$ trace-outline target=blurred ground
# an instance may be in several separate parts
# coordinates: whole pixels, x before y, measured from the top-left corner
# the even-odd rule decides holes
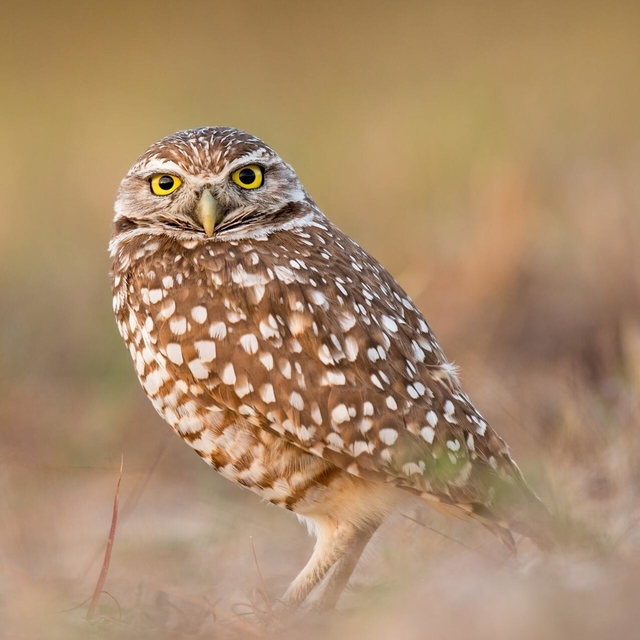
[[[291,163],[324,211],[389,268],[422,307],[448,355],[462,367],[463,383],[480,408],[508,441],[532,483],[557,510],[581,518],[606,547],[600,556],[541,560],[529,549],[511,561],[483,530],[439,517],[423,508],[398,517],[384,527],[335,616],[294,625],[280,637],[389,638],[599,638],[636,637],[639,561],[640,209],[640,9],[636,2],[399,2],[301,3],[297,2],[3,3],[0,48],[0,184],[0,638],[170,637],[254,637],[243,602],[264,610],[263,591],[275,597],[307,559],[312,542],[290,514],[271,508],[212,473],[158,418],[141,391],[112,319],[106,250],[116,186],[130,165],[151,142],[175,130],[210,124],[237,125],[263,138]],[[90,596],[100,570],[121,454],[125,458],[120,518],[106,589],[93,624],[82,623],[86,608],[65,612]]]

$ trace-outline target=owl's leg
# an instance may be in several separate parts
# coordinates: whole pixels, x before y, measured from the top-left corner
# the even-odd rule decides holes
[[[318,588],[319,596],[312,595],[313,600],[309,604],[310,608],[320,611],[326,611],[335,608],[338,601],[359,561],[363,552],[379,525],[376,525],[359,530],[350,547],[334,565],[324,580]]]
[[[295,609],[301,604],[332,567],[354,548],[363,531],[349,524],[324,521],[317,523],[317,541],[312,555],[307,564],[293,581],[281,599],[288,609]]]

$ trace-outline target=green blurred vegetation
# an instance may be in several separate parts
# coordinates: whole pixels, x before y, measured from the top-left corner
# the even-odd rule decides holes
[[[123,512],[107,585],[126,613],[143,610],[148,630],[169,630],[162,603],[175,596],[190,620],[201,620],[203,596],[229,607],[260,586],[249,539],[251,535],[274,594],[304,561],[310,544],[289,514],[259,506],[259,501],[211,473],[161,422],[142,393],[112,317],[107,251],[113,202],[120,178],[150,143],[178,129],[220,124],[241,127],[263,138],[293,165],[323,211],[384,263],[417,300],[450,356],[461,366],[466,389],[508,442],[536,485],[552,504],[576,513],[611,541],[613,559],[571,568],[581,588],[547,570],[524,582],[487,566],[461,546],[402,520],[390,527],[364,579],[382,580],[384,597],[368,586],[373,626],[357,612],[334,628],[339,637],[384,636],[402,616],[408,637],[417,637],[428,612],[452,639],[475,631],[478,637],[609,637],[629,631],[640,572],[632,552],[638,548],[640,329],[640,5],[636,2],[322,2],[3,2],[1,15],[0,184],[0,560],[0,618],[7,637],[37,637],[41,622],[53,623],[48,637],[72,637],[64,615],[53,613],[89,597],[99,570],[120,456],[124,452]],[[489,543],[483,532],[421,511],[420,519],[474,548]],[[446,620],[461,598],[473,613],[501,601],[502,636],[492,620]],[[432,600],[428,608],[402,594],[414,590]],[[605,612],[593,604],[609,598],[617,603]],[[487,571],[494,577],[487,592],[482,580]],[[108,599],[103,612],[116,615]]]

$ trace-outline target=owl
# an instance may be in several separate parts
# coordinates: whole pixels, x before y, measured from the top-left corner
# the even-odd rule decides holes
[[[415,496],[441,512],[479,522],[513,547],[513,530],[546,545],[551,542],[544,522],[549,514],[525,482],[506,445],[472,404],[419,309],[384,267],[325,217],[298,179],[294,170],[260,139],[234,128],[214,127],[180,131],[153,144],[132,167],[119,186],[110,245],[113,303],[118,329],[130,353],[141,385],[158,413],[199,456],[223,476],[297,515],[318,539],[310,559],[280,600],[291,609],[301,604],[317,586],[319,606],[335,605],[370,537],[388,515]]]

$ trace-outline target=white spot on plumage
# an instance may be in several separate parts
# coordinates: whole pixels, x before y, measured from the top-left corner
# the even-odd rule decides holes
[[[246,320],[246,315],[242,310],[236,309],[232,309],[227,312],[227,318],[230,323],[233,324],[237,323],[241,321]]]
[[[384,444],[389,446],[393,445],[396,441],[398,437],[398,432],[396,429],[388,428],[384,428],[380,430],[379,435],[380,439]]]
[[[322,363],[326,365],[334,364],[334,360],[326,344],[322,344],[318,349],[318,356]]]
[[[138,327],[138,322],[135,314],[132,308],[129,311],[129,327],[132,332],[136,331]]]
[[[408,462],[403,465],[402,470],[405,475],[409,476],[413,474],[423,474],[424,470],[419,464],[412,462]],[[421,463],[424,465],[424,462]]]
[[[453,440],[448,440],[446,443],[447,448],[454,452],[460,450],[461,444],[459,440],[455,439]]]
[[[344,450],[344,442],[340,435],[336,432],[332,432],[328,434],[326,439],[328,447],[334,450],[339,451]]]
[[[426,426],[421,429],[421,436],[427,443],[432,444],[434,440],[435,436],[435,429],[431,426]]]
[[[304,408],[304,402],[301,395],[295,391],[290,394],[289,399],[291,406],[301,412]]]
[[[308,319],[300,313],[294,313],[289,316],[288,321],[288,326],[293,336],[298,336],[304,333],[308,324]]]
[[[246,376],[243,376],[242,382],[237,382],[234,388],[236,395],[240,398],[242,398],[253,390],[253,389]]]
[[[283,376],[287,379],[291,380],[292,371],[291,364],[289,360],[284,359],[279,361],[279,368]]]
[[[394,333],[398,331],[398,326],[396,322],[391,318],[389,316],[383,315],[382,315],[381,319],[383,324],[386,329]]]
[[[345,338],[344,351],[348,361],[353,362],[356,360],[359,352],[359,348],[358,344],[356,340],[353,336],[348,336]]]
[[[182,352],[181,345],[177,343],[168,343],[166,349],[168,359],[172,362],[177,365],[181,365],[183,362],[183,356]]]
[[[172,316],[176,309],[175,301],[171,299],[166,299],[159,311],[157,315],[157,319],[161,321],[167,319]]]
[[[457,421],[454,415],[455,411],[455,408],[453,404],[450,400],[447,400],[444,405],[444,416],[445,420],[451,423],[456,423]]]
[[[135,357],[135,365],[136,371],[139,376],[142,376],[145,370],[146,366],[146,365],[143,358],[141,353],[137,353]]]
[[[393,410],[397,410],[398,407],[396,401],[392,396],[388,396],[386,399],[386,404],[389,409]]]
[[[352,448],[352,454],[355,458],[364,453],[371,453],[374,447],[373,443],[368,442],[359,440],[353,443]]]
[[[321,308],[325,308],[329,306],[329,305],[325,296],[322,292],[316,289],[311,289],[308,293],[308,295],[311,300],[316,306],[320,306]]]
[[[234,385],[236,381],[236,376],[234,367],[232,363],[225,364],[225,366],[220,377],[222,382],[227,385]]]
[[[335,370],[327,370],[323,375],[321,379],[321,386],[329,386],[333,385],[338,386],[343,386],[346,382],[346,378],[343,372]]]
[[[216,345],[213,341],[206,340],[202,341],[196,341],[194,345],[197,351],[199,358],[202,362],[210,362],[216,358]]]
[[[253,304],[257,304],[261,301],[264,296],[266,289],[264,285],[260,284],[255,284],[251,289],[253,296]]]
[[[169,325],[170,329],[174,335],[182,335],[186,332],[187,326],[187,321],[185,317],[180,316],[170,320]]]
[[[431,411],[428,411],[426,415],[426,419],[428,423],[431,427],[435,427],[437,425],[438,421],[438,417],[436,413],[434,411],[430,410]]]
[[[301,425],[298,431],[298,434],[301,440],[304,442],[311,440],[314,436],[317,430],[313,427],[308,427]]]
[[[187,364],[189,368],[196,379],[206,379],[209,375],[209,371],[207,367],[198,359],[194,359]]]
[[[267,404],[275,402],[275,398],[274,389],[271,383],[266,383],[261,386],[259,393],[262,400]]]
[[[219,321],[211,324],[209,328],[209,336],[214,339],[219,339],[221,340],[225,338],[227,334],[227,328],[224,322]]]
[[[143,385],[146,392],[150,395],[155,395],[158,391],[162,385],[168,378],[168,374],[160,368],[157,368],[148,375],[145,380]]]
[[[261,334],[264,339],[274,338],[280,335],[276,325],[275,327],[268,323],[264,321],[260,321],[259,328]]]
[[[332,421],[336,424],[340,424],[350,420],[350,416],[347,407],[343,404],[339,404],[332,410],[331,415]]]
[[[163,293],[162,289],[153,289],[149,291],[149,299],[151,304],[155,304],[161,300],[163,296]]]
[[[269,371],[273,370],[274,360],[272,354],[267,352],[262,352],[259,356],[260,361],[265,368]]]
[[[321,412],[319,407],[317,403],[314,402],[311,409],[311,415],[312,419],[316,424],[321,425],[323,421]]]
[[[286,284],[291,284],[295,282],[296,278],[295,274],[288,268],[281,265],[274,266],[274,270],[276,278]]]
[[[419,395],[417,391],[413,385],[409,384],[406,388],[409,395],[412,399],[416,399],[420,396]]]
[[[258,341],[255,335],[251,333],[247,333],[241,337],[239,341],[241,346],[247,353],[252,354],[257,353],[258,349]]]
[[[193,416],[190,412],[180,418],[177,424],[178,431],[182,434],[191,434],[199,432],[202,428],[202,422],[200,418]],[[193,404],[195,408],[194,403],[189,403],[183,408],[193,410],[191,406]]]
[[[199,305],[192,308],[191,312],[191,316],[196,323],[203,324],[207,319],[208,313],[206,307],[202,306],[203,305]]]

